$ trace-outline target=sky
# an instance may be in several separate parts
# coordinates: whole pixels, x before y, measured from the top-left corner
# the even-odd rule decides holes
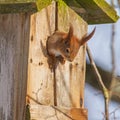
[[[89,109],[88,110],[88,120],[105,120],[104,117],[104,101],[103,96],[100,91],[99,91],[88,84],[86,84],[85,89],[85,108]],[[117,103],[112,101],[113,102],[110,102],[109,109],[110,117],[109,115],[110,120],[120,120],[120,104]],[[114,114],[111,113],[114,111],[116,119],[114,119]]]
[[[96,30],[95,34],[92,39],[88,42],[88,45],[91,51],[93,58],[94,59],[96,64],[102,68],[106,70],[111,71],[112,67],[111,56],[111,47],[110,49],[111,43],[112,25],[113,24],[102,24],[98,25],[90,25],[89,26],[88,32],[90,33],[93,29],[96,26]],[[102,94],[97,90],[88,84],[86,82],[85,91],[85,108],[89,109],[88,110],[88,120],[104,120],[104,114],[103,116],[104,110],[104,100]],[[120,76],[120,20],[118,20],[115,24],[114,22],[115,28],[115,53],[116,71],[116,75],[119,76]],[[112,101],[109,107],[110,111],[109,111],[110,113],[119,107],[120,107],[120,104],[117,103]],[[120,120],[120,108],[115,112],[116,120]],[[119,16],[120,16],[120,10],[117,8],[116,9],[116,10]],[[110,120],[114,120],[113,115],[112,113],[110,116]],[[114,0],[115,2],[115,6],[117,7],[117,1],[118,0]],[[108,1],[110,3],[111,0],[105,0]],[[87,56],[87,61],[89,61],[88,58]]]
[[[112,66],[111,51],[111,44],[112,24],[99,24],[101,25],[89,25],[89,30],[88,30],[89,32],[93,30],[92,29],[96,26],[96,30],[95,34],[92,39],[88,42],[88,44],[90,48],[94,59],[97,65],[102,67],[103,69],[111,71]],[[114,22],[115,28],[115,54],[116,70],[116,75],[119,76],[120,76],[120,20],[118,20],[115,24]]]
[[[111,71],[112,67],[111,50],[110,48],[111,44],[112,25],[113,24],[101,24],[99,25],[89,25],[89,27],[88,31],[91,32],[94,27],[95,26],[96,26],[96,30],[95,34],[92,39],[88,42],[88,44],[90,48],[94,59],[97,65],[101,67],[106,70]],[[120,20],[118,20],[115,24],[114,22],[115,28],[115,54],[116,70],[116,75],[119,76],[120,76],[120,59],[119,61],[120,57]],[[120,10],[117,3],[117,0],[114,0],[114,2],[116,7],[115,11],[116,10],[118,15],[120,16]],[[109,3],[111,3],[110,1],[112,0],[105,0]],[[87,59],[88,61],[88,58]]]

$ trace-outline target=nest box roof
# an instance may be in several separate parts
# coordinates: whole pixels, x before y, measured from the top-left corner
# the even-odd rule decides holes
[[[104,0],[55,0],[59,2],[62,1],[63,1],[79,15],[89,24],[96,24],[111,23],[116,22],[119,18],[119,17],[114,9]],[[10,13],[27,12],[35,12],[39,11],[49,5],[52,1],[53,0],[1,0],[0,3],[0,13]]]

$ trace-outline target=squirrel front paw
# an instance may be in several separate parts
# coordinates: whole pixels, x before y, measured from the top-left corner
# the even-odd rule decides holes
[[[56,69],[57,65],[57,63],[58,63],[56,58],[52,56],[49,56],[48,61],[49,69],[50,67],[51,71],[54,69]]]
[[[62,65],[65,64],[65,59],[61,56],[56,57],[50,56],[48,58],[48,63],[49,67],[51,70],[52,72],[52,70],[57,68],[57,66],[59,63],[59,61]]]
[[[57,58],[62,65],[65,64],[65,59],[61,56],[57,57]]]

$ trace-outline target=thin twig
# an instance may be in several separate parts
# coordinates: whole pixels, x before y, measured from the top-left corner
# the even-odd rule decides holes
[[[103,95],[104,95],[105,103],[105,119],[108,120],[109,120],[109,92],[105,85],[104,84],[100,74],[96,66],[94,61],[90,50],[87,44],[87,52],[89,59],[94,71],[97,78],[99,84],[102,89]]]
[[[118,110],[120,109],[120,106],[118,106],[115,110],[110,113],[111,114],[112,114]]]
[[[115,59],[115,26],[116,25],[112,24],[112,30],[111,43],[111,52],[112,64],[112,68],[111,79],[111,83],[109,88],[110,92],[110,99],[112,95],[112,93],[113,90],[112,89],[114,85],[115,81],[115,72],[116,68]],[[114,0],[111,0],[111,3],[114,8]]]
[[[118,0],[118,1],[119,13],[120,11],[120,0]]]
[[[67,117],[72,120],[76,120],[74,119],[70,116],[68,115],[64,112],[55,106],[51,105],[49,106],[51,107],[57,111],[61,113]],[[39,102],[39,101],[33,98],[29,95],[27,95],[28,98],[40,105],[46,105]]]
[[[120,109],[120,106],[119,106],[111,112],[110,115],[115,113],[116,111]]]
[[[90,63],[92,66],[97,78],[99,84],[102,88],[102,92],[105,88],[106,90],[106,88],[104,84],[100,74],[96,66],[94,61],[90,50],[87,44],[86,50],[87,48],[87,52],[90,62]]]
[[[120,109],[120,106],[119,106],[109,114],[112,115],[113,113],[114,120],[116,119],[116,114],[115,116],[116,111]]]

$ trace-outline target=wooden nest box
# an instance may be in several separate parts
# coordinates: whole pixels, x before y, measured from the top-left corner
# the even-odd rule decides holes
[[[48,66],[45,47],[46,43],[47,37],[53,33],[55,29],[55,26],[58,26],[58,30],[67,32],[69,28],[69,23],[72,23],[74,28],[74,34],[80,38],[87,33],[88,24],[95,24],[112,23],[117,21],[118,17],[114,9],[109,6],[104,0],[57,0],[58,4],[57,8],[58,10],[56,13],[56,5],[54,1],[50,0],[2,0],[0,3],[0,120],[25,120],[25,116],[27,120],[50,120],[72,120],[88,120],[87,111],[84,107],[84,95],[85,75],[86,57],[85,59],[86,46],[81,47],[78,54],[75,59],[72,63],[66,61],[65,65],[58,65],[55,74],[51,72]],[[27,95],[27,103],[30,107],[27,112],[25,112],[26,100]],[[57,14],[57,24],[55,19]]]

